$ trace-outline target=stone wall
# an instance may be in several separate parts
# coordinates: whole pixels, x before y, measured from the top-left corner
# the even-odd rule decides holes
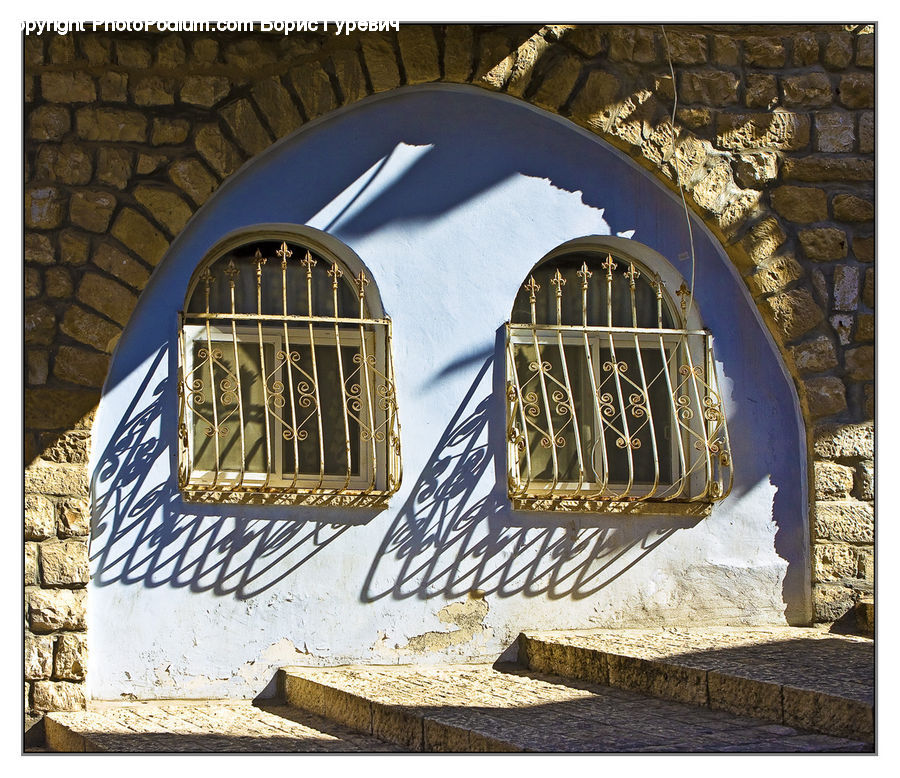
[[[85,705],[87,543],[89,530],[87,463],[92,418],[115,344],[154,268],[191,216],[230,175],[270,144],[315,118],[373,93],[430,81],[458,82],[503,91],[570,119],[620,148],[675,189],[678,182],[739,269],[796,382],[809,435],[813,588],[815,620],[835,621],[873,587],[874,245],[874,32],[860,25],[717,27],[599,26],[401,26],[399,33],[317,34],[52,34],[25,37],[25,477],[26,713],[34,721],[45,711]],[[673,87],[666,47],[674,67],[678,103],[672,125]]]

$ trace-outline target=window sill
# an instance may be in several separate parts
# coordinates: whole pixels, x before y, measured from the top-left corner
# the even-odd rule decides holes
[[[263,490],[204,489],[187,487],[180,490],[185,502],[209,504],[243,504],[258,505],[335,507],[348,508],[385,508],[392,492],[375,491],[369,492],[349,490],[333,491],[306,491],[269,489]]]
[[[623,501],[601,500],[561,496],[557,497],[510,497],[513,509],[527,511],[641,515],[669,515],[703,517],[710,515],[712,508],[712,503],[699,501],[693,502],[659,501],[646,500]]]

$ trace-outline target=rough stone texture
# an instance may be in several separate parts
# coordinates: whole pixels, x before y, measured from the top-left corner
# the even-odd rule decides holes
[[[146,185],[142,185],[135,188],[133,193],[136,200],[144,206],[153,216],[158,223],[165,227],[169,234],[173,236],[178,235],[192,215],[192,208],[174,192],[163,188]]]
[[[96,179],[98,183],[112,186],[120,190],[126,188],[132,173],[132,154],[129,150],[112,147],[103,147],[98,150],[97,161]]]
[[[65,264],[76,266],[83,265],[87,260],[90,247],[90,237],[76,230],[68,229],[62,231],[59,236],[60,256],[60,261]],[[28,241],[26,237],[26,259],[29,259],[28,252]]]
[[[53,670],[54,641],[52,637],[35,635],[25,633],[25,678],[32,681],[50,678]]]
[[[811,155],[804,157],[786,157],[783,163],[782,172],[785,179],[812,182],[837,181],[863,181],[874,180],[874,162],[869,159],[849,158]]]
[[[130,208],[125,208],[119,214],[113,224],[111,234],[145,261],[154,266],[158,263],[168,248],[168,242],[162,234],[146,219],[136,211]]]
[[[551,110],[558,110],[568,99],[581,72],[582,64],[580,60],[573,56],[565,56],[555,64],[545,76],[532,98],[535,103]]]
[[[859,301],[859,273],[857,267],[841,265],[835,268],[833,281],[834,293],[834,309],[840,311],[855,311]]]
[[[179,93],[179,98],[181,102],[206,108],[213,106],[229,94],[231,90],[231,84],[228,78],[221,76],[202,76],[198,75],[185,78]]]
[[[78,190],[71,195],[69,206],[69,216],[71,223],[90,231],[102,233],[107,230],[113,212],[116,206],[116,200],[114,196],[106,192],[95,190]]]
[[[776,77],[772,75],[760,73],[754,73],[747,75],[745,89],[745,103],[747,107],[769,109],[775,106],[779,101],[778,85]]]
[[[449,25],[444,28],[443,71],[445,80],[462,83],[468,82],[472,74],[473,64],[474,37],[472,27],[465,25]]]
[[[251,156],[258,154],[270,145],[272,140],[257,116],[249,100],[243,99],[229,104],[222,108],[221,112],[227,124],[243,150]]]
[[[397,58],[391,41],[383,37],[365,36],[362,39],[362,52],[373,90],[379,92],[394,88],[400,84],[400,76],[397,64]]]
[[[779,328],[779,332],[786,341],[794,340],[817,325],[824,317],[821,309],[816,304],[808,290],[800,287],[765,299],[765,304],[768,312],[772,317]]]
[[[76,112],[76,132],[81,139],[92,141],[120,141],[143,142],[147,139],[148,120],[146,116],[136,111],[108,108],[101,108],[83,107]]]
[[[874,104],[874,78],[872,74],[864,73],[851,73],[841,77],[838,90],[840,103],[848,108],[872,108]]]
[[[40,581],[38,566],[38,544],[25,542],[24,567],[24,582],[25,586],[38,585]]]
[[[68,586],[87,583],[89,579],[88,547],[86,543],[80,540],[67,540],[56,543],[47,542],[41,544],[40,559],[41,574],[44,585],[52,587],[61,586]]]
[[[44,283],[46,295],[51,298],[56,299],[63,299],[71,296],[73,288],[71,273],[68,269],[60,267],[53,267],[47,269],[44,274]]]
[[[195,146],[202,157],[221,178],[225,178],[236,170],[241,165],[241,158],[239,152],[223,135],[217,125],[205,125],[198,130],[195,137]]]
[[[85,634],[71,633],[65,633],[60,635],[56,643],[56,649],[53,662],[53,675],[54,679],[79,681],[85,678],[87,663],[87,642]]]
[[[134,293],[112,280],[95,273],[88,273],[83,276],[77,292],[77,299],[81,302],[124,326],[127,322],[137,301],[137,297]]]
[[[872,506],[869,502],[845,500],[847,501],[818,501],[815,510],[814,529],[816,541],[838,541],[856,543],[872,543],[874,539],[874,519]]]
[[[832,460],[847,458],[853,458],[872,459],[874,455],[874,425],[870,422],[859,424],[825,425],[817,427],[814,434],[814,452],[819,458]]]
[[[35,632],[44,633],[62,629],[73,630],[84,630],[86,626],[86,589],[33,589],[28,592],[28,616],[30,629]]]
[[[834,197],[832,203],[834,218],[841,221],[852,222],[869,222],[873,220],[875,215],[874,204],[867,200],[848,194],[839,194]]]
[[[74,185],[81,185],[86,184],[90,181],[92,172],[92,163],[90,154],[85,150],[73,144],[63,144],[59,146],[45,146],[41,148],[37,156],[35,167],[35,176],[40,179],[45,178],[62,183]]]
[[[46,186],[44,187],[28,187],[25,192],[25,225],[29,228],[52,229],[60,226],[65,212],[66,194],[56,187]]]
[[[859,236],[855,236],[852,242],[852,246],[854,255],[860,262],[874,262],[875,258],[875,241],[874,237]]]
[[[857,497],[861,500],[869,501],[874,499],[874,478],[875,472],[873,460],[866,460],[859,463],[856,472],[856,483]]]
[[[831,369],[838,365],[837,354],[833,343],[827,336],[820,336],[791,348],[791,356],[798,371],[805,372],[819,372]]]
[[[150,138],[151,144],[155,146],[177,144],[183,143],[187,139],[190,128],[190,123],[184,119],[178,119],[172,120],[155,117],[153,121]]]
[[[440,71],[437,44],[433,30],[429,26],[401,25],[397,37],[407,81],[410,84],[437,81],[440,77]]]
[[[58,531],[59,537],[85,536],[90,532],[91,518],[90,505],[86,499],[70,498],[62,502],[59,509]]]
[[[819,221],[826,219],[828,215],[827,206],[827,197],[825,191],[819,188],[790,186],[784,185],[772,191],[771,196],[773,206],[777,212],[786,218],[794,222],[807,223]]]
[[[169,178],[198,205],[204,203],[215,189],[218,181],[203,166],[199,161],[192,159],[174,161],[168,169]]]
[[[822,543],[814,546],[813,567],[813,581],[818,582],[837,581],[848,578],[855,578],[857,569],[857,553],[854,547],[843,544]]]
[[[875,124],[873,111],[865,111],[860,113],[858,134],[859,142],[859,149],[860,153],[872,153],[875,149]]]
[[[848,466],[826,461],[815,462],[815,495],[818,500],[840,499],[849,497],[854,483],[854,469]]]
[[[120,327],[105,320],[93,313],[77,305],[72,305],[66,311],[60,324],[60,331],[79,342],[93,347],[99,350],[111,353],[122,331]]]
[[[172,105],[175,101],[174,93],[175,89],[175,81],[157,76],[151,76],[133,80],[131,87],[131,93],[136,106],[153,106]]]
[[[71,116],[69,110],[63,106],[53,105],[42,105],[30,113],[28,125],[28,138],[39,141],[59,141],[69,130],[71,126]]]
[[[105,380],[110,358],[108,354],[98,353],[75,347],[64,345],[59,348],[54,359],[53,375],[60,380],[90,387],[100,388]]]
[[[83,684],[64,681],[38,681],[34,683],[33,702],[34,709],[41,711],[71,711],[82,710],[86,708],[86,698]]]
[[[748,38],[744,41],[744,61],[746,65],[755,67],[770,68],[779,67],[785,64],[786,54],[784,46],[780,38],[776,37],[753,36]]]
[[[845,359],[848,376],[853,380],[874,380],[874,363],[875,351],[873,346],[861,346],[853,349],[848,349],[845,354]]]
[[[599,70],[590,72],[583,87],[575,97],[572,103],[572,113],[576,117],[595,127],[600,127],[611,114],[611,108],[615,102],[620,92],[621,84],[619,80],[615,75]]]
[[[772,293],[784,289],[787,285],[804,277],[804,272],[802,267],[793,256],[783,256],[775,258],[746,279],[750,291],[755,296]]]
[[[274,77],[262,81],[255,85],[252,92],[254,101],[259,108],[276,138],[280,138],[290,133],[301,125],[302,119],[289,94],[278,78]]]
[[[830,80],[825,73],[811,73],[797,76],[791,76],[781,79],[785,105],[791,107],[817,107],[831,104],[833,97],[833,88]]]
[[[822,152],[852,152],[855,142],[854,123],[852,114],[841,112],[821,112],[816,114],[815,121],[816,140],[815,145],[816,150]]]
[[[91,262],[99,268],[114,276],[135,290],[139,290],[143,288],[149,278],[149,271],[141,264],[111,242],[105,241],[100,243],[91,257]]]
[[[47,305],[29,302],[25,304],[24,338],[26,344],[49,345],[53,342],[54,335],[56,331],[56,316]]]
[[[830,227],[801,230],[798,235],[804,254],[809,259],[819,261],[828,261],[841,259],[847,256],[848,248],[846,233],[842,230]]]
[[[809,379],[803,382],[806,392],[806,399],[810,414],[814,417],[820,417],[840,412],[847,407],[845,384],[839,378],[832,376]]]
[[[722,106],[736,103],[738,99],[738,78],[732,73],[728,71],[710,71],[692,72],[682,72],[679,88],[679,98],[687,103],[701,103],[714,106]]]

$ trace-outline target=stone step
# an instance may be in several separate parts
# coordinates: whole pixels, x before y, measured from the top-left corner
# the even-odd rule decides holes
[[[653,697],[633,691],[552,676],[511,665],[357,666],[325,668],[293,667],[281,669],[280,681],[287,703],[414,752],[486,752],[509,751],[549,753],[572,752],[753,752],[872,751],[868,743],[807,732],[795,728]]]
[[[561,632],[525,632],[519,636],[519,662],[535,671],[631,690],[657,697],[835,736],[874,743],[874,642],[863,637],[831,634],[815,628],[776,627],[755,629],[735,628],[628,630],[584,630]]]
[[[875,606],[874,597],[863,597],[856,603],[856,621],[858,630],[863,634],[870,637],[874,637],[875,623]]]
[[[180,753],[240,752],[365,753],[399,751],[397,747],[313,714],[277,702],[263,703],[224,700],[170,701],[95,703],[86,711],[48,713],[44,720],[47,750],[59,752]]]

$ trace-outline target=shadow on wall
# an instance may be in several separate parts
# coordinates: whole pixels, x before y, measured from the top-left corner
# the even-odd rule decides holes
[[[475,590],[503,597],[518,595],[579,599],[589,597],[622,575],[679,529],[693,526],[700,520],[692,517],[642,517],[640,522],[618,516],[571,514],[572,518],[558,514],[514,512],[509,509],[505,471],[504,344],[502,328],[498,332],[494,353],[485,361],[377,551],[360,596],[364,603],[386,598],[455,599]],[[479,488],[490,490],[478,500]]]
[[[376,510],[339,511],[324,509],[316,510],[317,521],[307,521],[281,508],[265,508],[266,518],[260,518],[258,506],[189,505],[183,501],[174,479],[174,454],[170,441],[176,440],[174,415],[165,411],[171,378],[165,376],[168,350],[162,347],[154,359],[95,468],[91,486],[93,499],[91,558],[93,585],[142,584],[149,588],[169,586],[248,600],[280,582],[353,525],[365,523],[376,515]]]

